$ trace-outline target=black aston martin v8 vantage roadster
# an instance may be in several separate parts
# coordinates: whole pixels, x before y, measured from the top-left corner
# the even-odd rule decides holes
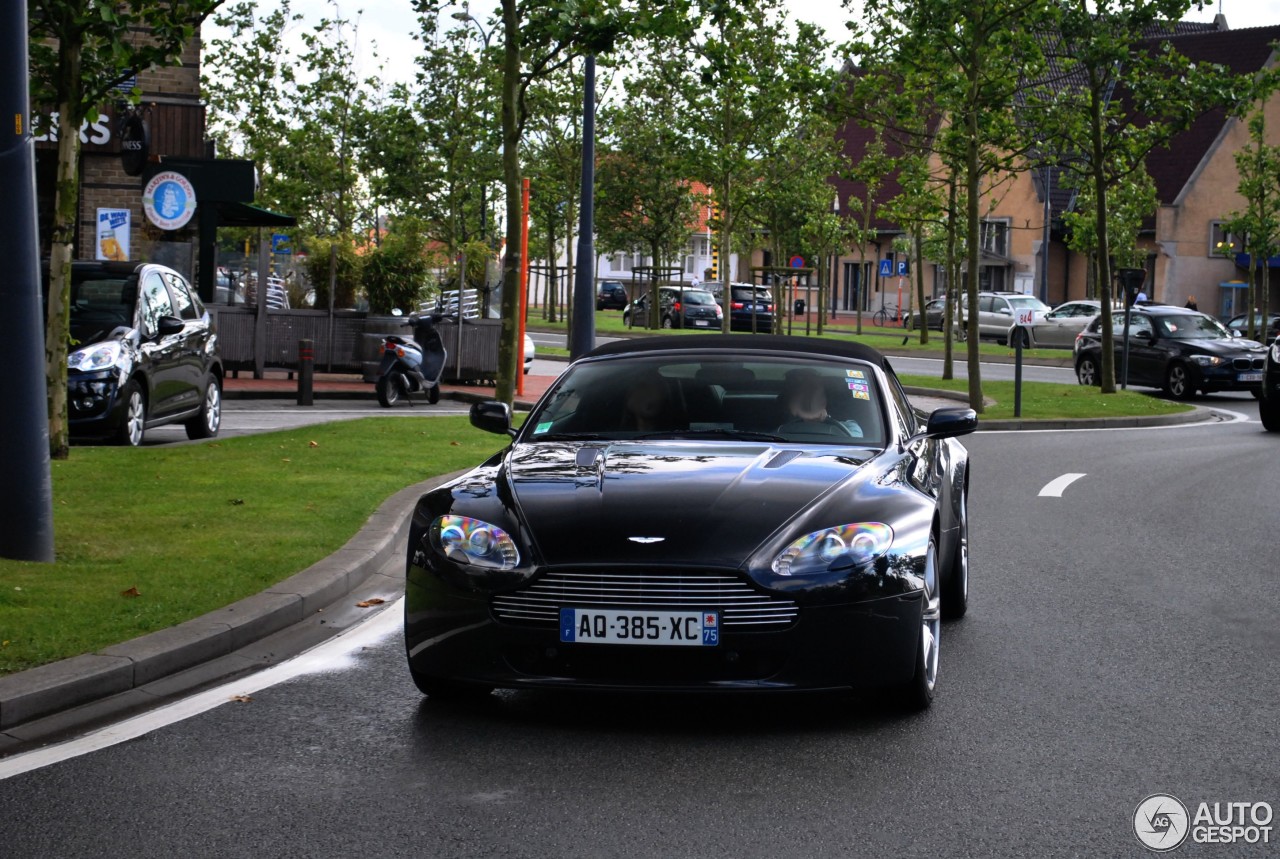
[[[537,687],[619,690],[798,690],[893,687],[911,707],[928,707],[936,685],[941,620],[965,614],[968,589],[968,452],[954,437],[974,431],[978,419],[969,408],[939,408],[925,420],[912,408],[890,364],[875,350],[857,345],[779,336],[703,335],[622,341],[601,346],[568,367],[516,430],[505,403],[478,403],[470,411],[475,427],[512,436],[510,445],[471,472],[420,497],[408,543],[405,634],[410,672],[422,693],[436,695]]]

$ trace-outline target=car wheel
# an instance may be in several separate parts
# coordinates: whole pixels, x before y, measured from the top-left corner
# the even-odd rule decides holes
[[[1193,396],[1195,390],[1191,383],[1187,368],[1184,364],[1175,362],[1169,366],[1166,375],[1164,389],[1167,395],[1175,399],[1186,400]]]
[[[146,415],[146,402],[144,394],[136,381],[130,380],[125,386],[121,394],[125,407],[124,417],[113,439],[117,444],[136,447],[141,445],[145,433]]]
[[[623,313],[622,320],[624,327],[630,327],[630,313]]]
[[[1015,347],[1021,345],[1022,348],[1030,348],[1031,345],[1029,335],[1025,329],[1017,329],[1010,334],[1009,345]]]
[[[1084,355],[1077,362],[1076,371],[1079,384],[1087,386],[1097,386],[1101,383],[1096,363],[1092,356]]]
[[[1260,420],[1266,430],[1272,432],[1280,432],[1280,396],[1274,396],[1261,397],[1258,404]]]
[[[901,691],[901,699],[904,706],[912,710],[925,710],[932,704],[936,685],[938,666],[940,626],[940,601],[938,596],[937,555],[936,540],[931,536],[926,552],[923,599],[924,603],[921,620],[921,626],[915,662],[915,674]]]
[[[439,383],[429,386],[427,394],[428,403],[433,405],[438,403],[440,399],[441,393]]]
[[[445,700],[476,700],[487,696],[493,691],[493,687],[467,684],[452,680],[429,676],[410,667],[410,674],[415,685],[421,693],[429,697]]]
[[[670,316],[664,316],[661,321],[661,327],[664,329],[670,329],[674,328],[674,319]]]
[[[940,588],[941,600],[941,617],[946,620],[954,620],[964,617],[967,611],[969,576],[968,530],[967,513],[967,491],[962,490],[959,506],[959,517],[956,540],[950,559],[941,576]]]
[[[914,316],[906,316],[906,322],[905,326],[907,330],[914,330],[916,326],[915,320]]]
[[[394,405],[400,398],[401,391],[397,373],[379,377],[376,384],[376,390],[379,403],[384,407],[388,408]]]
[[[206,383],[202,407],[200,413],[184,425],[188,438],[193,440],[206,439],[216,437],[220,428],[221,412],[221,389],[219,380],[214,376],[210,376]]]

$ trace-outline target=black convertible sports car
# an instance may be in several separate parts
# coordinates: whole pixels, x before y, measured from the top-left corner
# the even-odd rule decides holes
[[[776,690],[896,687],[912,707],[931,703],[937,677],[940,618],[964,615],[968,590],[967,450],[953,438],[976,429],[973,410],[945,407],[921,422],[885,357],[864,346],[778,336],[706,335],[622,341],[602,346],[573,364],[544,395],[518,430],[505,403],[476,403],[470,417],[476,427],[513,436],[511,445],[468,474],[421,496],[409,535],[405,635],[410,674],[427,695],[538,687],[644,690]]]

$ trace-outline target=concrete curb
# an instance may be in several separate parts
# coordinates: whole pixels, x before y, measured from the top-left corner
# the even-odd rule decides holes
[[[381,574],[397,555],[402,558],[412,512],[419,496],[465,472],[461,471],[427,480],[401,490],[384,502],[346,545],[338,551],[261,593],[181,624],[87,654],[0,678],[0,757],[26,749],[56,729],[64,732],[76,723],[75,717],[61,718],[43,729],[30,726],[48,717],[84,708],[84,723],[160,701],[156,689],[145,695],[129,694],[188,671],[193,675],[187,684],[170,684],[169,697],[268,665],[270,660],[224,660],[242,649],[295,626],[340,601]],[[338,634],[342,626],[334,624],[316,639]],[[221,661],[222,666],[214,670],[192,671]],[[119,697],[115,707],[103,702]]]

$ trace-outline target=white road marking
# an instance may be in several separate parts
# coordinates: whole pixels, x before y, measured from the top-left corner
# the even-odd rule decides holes
[[[1061,497],[1064,491],[1068,486],[1086,475],[1083,473],[1066,473],[1051,481],[1043,487],[1039,493],[1039,497]]]
[[[362,649],[377,643],[401,629],[403,602],[403,596],[373,616],[326,642],[268,669],[130,718],[71,740],[0,760],[0,781],[5,779],[118,744],[234,701],[236,696],[245,696],[300,676],[350,668],[355,664],[354,656]]]

